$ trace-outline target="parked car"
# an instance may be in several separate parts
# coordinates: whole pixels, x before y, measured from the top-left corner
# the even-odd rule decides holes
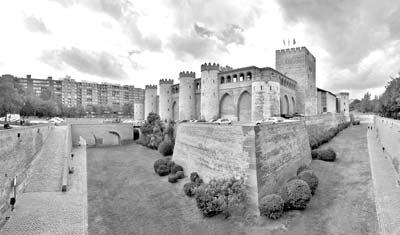
[[[293,117],[303,117],[306,115],[303,114],[295,113],[294,112]]]
[[[210,123],[213,123],[217,121],[217,119],[211,119],[206,122]]]
[[[263,119],[256,122],[256,125],[267,124],[272,124],[284,122],[284,119],[281,117],[269,117],[264,119]]]
[[[223,118],[225,119],[219,119],[214,122],[215,123],[220,125],[223,124],[231,125],[232,123],[233,122],[229,119]]]

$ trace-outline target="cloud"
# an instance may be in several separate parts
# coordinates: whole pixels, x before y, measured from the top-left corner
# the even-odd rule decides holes
[[[37,32],[46,34],[50,32],[49,31],[44,23],[41,18],[37,18],[33,16],[28,16],[30,17],[26,17],[24,21],[27,29],[32,32]]]
[[[41,57],[41,61],[42,61],[57,69],[59,69],[65,66],[69,66],[74,68],[79,71],[84,73],[114,79],[122,79],[128,76],[127,75],[118,59],[111,55],[105,52],[97,53],[99,52],[93,52],[85,51],[75,47],[68,49],[64,48],[60,50],[44,51]]]

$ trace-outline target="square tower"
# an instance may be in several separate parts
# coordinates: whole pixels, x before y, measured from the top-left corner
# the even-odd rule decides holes
[[[297,82],[296,97],[296,112],[309,116],[313,115],[317,115],[317,99],[316,76],[316,60],[314,56],[310,53],[306,47],[297,47],[288,49],[276,50],[276,70],[289,77]]]

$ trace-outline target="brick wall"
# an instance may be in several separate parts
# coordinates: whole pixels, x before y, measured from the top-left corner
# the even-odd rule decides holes
[[[304,163],[308,164],[311,160],[310,150],[304,122],[300,122],[287,123],[257,127],[253,125],[235,125],[231,126],[202,123],[185,123],[178,125],[173,160],[184,167],[186,174],[193,172],[198,172],[201,177],[206,181],[212,178],[224,178],[234,176],[245,176],[249,191],[250,200],[249,209],[255,213],[258,213],[258,199],[268,193],[273,193],[282,182],[296,174],[297,169],[300,164]]]
[[[2,214],[7,207],[9,200],[11,181],[16,175],[17,177],[18,190],[22,190],[23,188],[29,173],[28,169],[30,168],[32,162],[35,158],[36,154],[41,148],[45,142],[49,133],[54,127],[50,125],[37,125],[28,127],[16,128],[8,130],[4,130],[0,131],[0,214]]]
[[[115,124],[111,123],[109,124],[75,124],[71,125],[72,135],[72,144],[75,146],[79,144],[79,136],[82,136],[86,141],[88,146],[100,146],[119,145],[118,135],[109,132],[119,133],[118,134],[120,137],[120,144],[128,143],[133,141],[133,124]]]
[[[323,132],[328,130],[331,128],[336,127],[341,123],[342,123],[346,122],[346,118],[343,113],[326,113],[328,114],[324,114],[312,116],[308,116],[301,119],[305,120],[306,128],[307,131],[309,135],[314,134],[318,132]]]

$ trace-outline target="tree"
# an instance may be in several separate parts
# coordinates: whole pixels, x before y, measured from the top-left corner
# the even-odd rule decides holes
[[[349,107],[350,111],[357,110],[361,109],[360,108],[360,102],[362,102],[358,99],[355,99],[351,104],[350,102]]]
[[[123,114],[128,116],[132,116],[132,115],[134,112],[134,107],[133,103],[125,103],[122,108]]]
[[[41,103],[41,100],[37,97],[33,95],[29,95],[24,97],[24,104],[21,109],[20,114],[24,116],[35,116],[38,109],[39,104]]]
[[[40,98],[45,101],[50,100],[52,99],[53,95],[50,89],[46,88],[44,89],[43,89],[40,95]]]
[[[83,106],[77,106],[76,109],[76,114],[79,116],[77,117],[82,117],[86,115],[86,112]]]
[[[52,117],[56,115],[57,113],[57,107],[56,103],[50,100],[44,101],[42,100],[41,99],[37,109],[36,113],[38,117]]]
[[[23,100],[21,94],[19,94],[17,86],[16,86],[14,81],[11,79],[6,78],[2,78],[0,81],[0,116],[6,116],[5,120],[7,123],[7,114],[10,113],[19,113],[20,110],[23,105]]]
[[[385,87],[385,91],[380,98],[380,99],[382,114],[387,117],[396,118],[396,119],[400,117],[400,75],[396,78],[391,78],[391,79]]]
[[[363,113],[372,111],[371,105],[371,101],[370,99],[371,95],[368,91],[361,100],[360,105],[360,111],[363,112]]]

